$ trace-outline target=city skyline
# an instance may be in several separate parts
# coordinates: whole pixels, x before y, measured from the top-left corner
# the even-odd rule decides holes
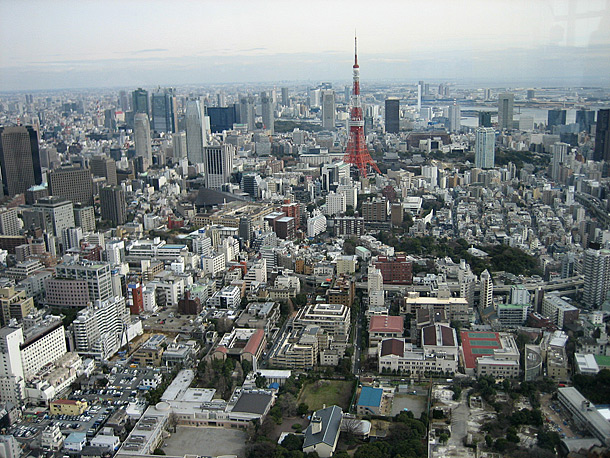
[[[356,27],[361,41],[360,59],[368,64],[362,78],[369,81],[431,79],[522,84],[603,85],[608,84],[610,37],[610,13],[605,1],[577,2],[561,1],[511,2],[437,2],[434,9],[419,1],[408,2],[386,1],[373,11],[365,2],[351,2],[349,8],[342,2],[310,2],[305,5],[289,2],[161,2],[19,2],[5,1],[0,4],[0,38],[5,45],[0,58],[0,91],[49,89],[276,81],[349,80],[350,75],[343,69],[351,60],[351,38]]]

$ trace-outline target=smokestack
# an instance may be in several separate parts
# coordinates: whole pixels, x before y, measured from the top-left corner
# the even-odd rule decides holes
[[[322,421],[321,417],[317,416],[312,416],[311,423],[311,430],[312,434],[316,434],[322,431]]]

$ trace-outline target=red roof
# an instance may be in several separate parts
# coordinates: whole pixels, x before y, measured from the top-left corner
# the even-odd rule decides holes
[[[438,345],[445,346],[455,346],[455,343],[453,335],[453,331],[451,327],[440,325],[431,325],[423,328],[423,341],[424,345],[434,346]],[[437,334],[437,328],[440,333],[440,335]]]
[[[396,355],[402,357],[404,354],[404,341],[397,339],[387,339],[382,341],[381,356]]]
[[[392,332],[402,334],[404,329],[404,322],[402,316],[395,316],[373,315],[371,319],[369,327],[369,332],[373,333],[382,332]]]
[[[493,332],[461,331],[460,335],[461,339],[463,355],[466,368],[473,369],[476,365],[476,360],[480,357],[493,354],[493,349],[499,349],[502,347],[498,333]],[[473,353],[473,349],[478,349],[478,350]]]
[[[54,401],[52,401],[53,404],[72,405],[76,405],[78,401],[74,400],[62,399],[58,399]]]
[[[259,329],[249,338],[248,342],[244,348],[242,353],[250,353],[256,355],[264,337],[264,329]]]

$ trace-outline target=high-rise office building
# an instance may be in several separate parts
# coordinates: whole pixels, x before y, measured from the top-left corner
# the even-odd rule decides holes
[[[400,100],[395,97],[390,97],[385,100],[385,127],[386,133],[399,133],[400,127],[399,116],[400,118]]]
[[[126,221],[126,208],[125,193],[121,187],[116,186],[114,187],[106,187],[100,190],[100,197],[101,213],[102,219],[112,221],[114,225],[123,225]]]
[[[575,121],[577,125],[578,124],[580,132],[585,132],[590,133],[592,124],[595,124],[595,111],[591,110],[581,109],[576,112],[576,117]]]
[[[187,101],[185,118],[187,142],[187,155],[188,159],[191,164],[198,164],[204,162],[204,149],[207,144],[207,137],[205,131],[204,116],[200,102],[198,99],[192,99]]]
[[[21,226],[15,208],[9,208],[0,210],[0,235],[15,236],[20,234],[20,228]]]
[[[42,174],[40,160],[40,154],[38,140],[38,135],[32,126],[18,126],[14,127],[0,127],[0,164],[2,175],[2,179],[5,195],[12,196],[23,193],[32,186],[42,183]]]
[[[461,128],[461,110],[458,104],[454,102],[454,104],[449,106],[448,112],[449,124],[449,128],[451,132],[458,132]]]
[[[233,129],[233,125],[237,122],[237,117],[235,105],[232,105],[228,107],[206,107],[207,113],[210,119],[210,130],[214,133],[220,133],[224,131]]]
[[[492,278],[490,274],[486,268],[480,275],[480,289],[479,310],[483,311],[484,310],[493,305],[493,283]]]
[[[54,236],[61,237],[63,230],[75,226],[73,207],[72,202],[63,197],[55,196],[49,196],[51,197],[41,198],[34,204],[30,210],[23,210],[24,226],[29,229],[32,226],[41,228],[45,232]]]
[[[268,131],[272,134],[274,134],[274,110],[272,97],[265,92],[261,92],[261,103],[262,113],[263,129]]]
[[[204,150],[205,154],[204,162],[205,172],[205,182],[207,188],[216,189],[220,189],[222,185],[229,182],[231,174],[233,170],[233,157],[235,153],[235,149],[233,145],[227,144],[222,145],[206,146]]]
[[[178,124],[177,117],[176,100],[173,89],[165,89],[165,90],[153,93],[151,98],[152,112],[152,127],[154,132],[175,132]]]
[[[240,123],[248,126],[248,130],[253,131],[255,128],[254,98],[251,96],[241,96],[239,106],[239,115]]]
[[[491,116],[491,112],[489,111],[480,111],[478,114],[479,123],[479,127],[492,127]]]
[[[255,199],[259,197],[259,189],[262,182],[260,175],[251,173],[243,175],[240,186],[242,191],[248,194]]]
[[[125,112],[129,111],[130,107],[129,98],[126,91],[125,90],[121,90],[120,92],[119,90],[119,99],[118,101],[120,109],[124,112]]]
[[[564,125],[566,124],[567,114],[566,110],[554,109],[548,111],[547,118],[547,129],[552,131],[554,126]]]
[[[335,128],[336,107],[335,96],[335,92],[332,90],[322,90],[322,128],[325,130],[334,130]]]
[[[88,168],[74,167],[62,167],[48,173],[49,189],[50,196],[62,197],[69,200],[74,204],[79,203],[90,206],[94,205],[93,192],[93,182],[91,172]]]
[[[286,87],[282,87],[281,89],[282,105],[285,106],[289,106],[289,89]]]
[[[21,326],[13,326],[0,329],[0,402],[11,402],[16,405],[22,405],[25,395],[25,384],[24,371],[20,348],[24,341],[23,332]]]
[[[551,176],[554,181],[558,181],[560,176],[561,165],[563,164],[567,156],[569,149],[570,144],[559,142],[557,142],[551,146],[551,153],[552,157],[551,162]]]
[[[175,133],[172,137],[173,157],[175,161],[185,158],[187,158],[187,139],[186,132],[182,131]]]
[[[590,307],[598,307],[604,302],[610,289],[610,250],[598,250],[590,248],[585,253],[583,263],[584,278],[583,297],[583,303]]]
[[[117,185],[116,163],[113,159],[106,156],[94,156],[90,161],[90,168],[92,176],[101,177],[105,177],[107,184],[112,186]]]
[[[146,166],[152,165],[152,150],[149,117],[143,113],[139,113],[135,115],[134,128],[134,134],[136,157],[142,157],[146,162]]]
[[[85,206],[81,204],[74,204],[73,206],[74,218],[75,226],[81,228],[85,232],[91,232],[95,231],[96,226],[94,209],[93,206]]]
[[[514,94],[510,93],[503,93],[498,95],[498,128],[501,130],[507,129],[509,130],[513,128],[513,118],[514,98]]]
[[[475,166],[478,168],[488,169],[494,167],[495,159],[495,133],[494,128],[480,127],[476,129],[475,148]]]
[[[598,161],[610,161],[610,109],[600,109],[597,113],[596,131],[595,138],[595,146],[593,160]]]
[[[148,91],[141,88],[139,88],[132,92],[132,109],[134,113],[143,113],[148,115],[150,113],[149,104]]]

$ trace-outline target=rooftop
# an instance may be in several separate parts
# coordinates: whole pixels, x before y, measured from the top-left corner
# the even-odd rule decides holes
[[[367,386],[363,386],[358,400],[358,406],[373,406],[378,407],[381,403],[383,392],[383,388],[376,388]]]
[[[387,332],[398,333],[402,334],[404,329],[404,322],[401,316],[376,315],[371,317],[369,328],[369,332]]]

